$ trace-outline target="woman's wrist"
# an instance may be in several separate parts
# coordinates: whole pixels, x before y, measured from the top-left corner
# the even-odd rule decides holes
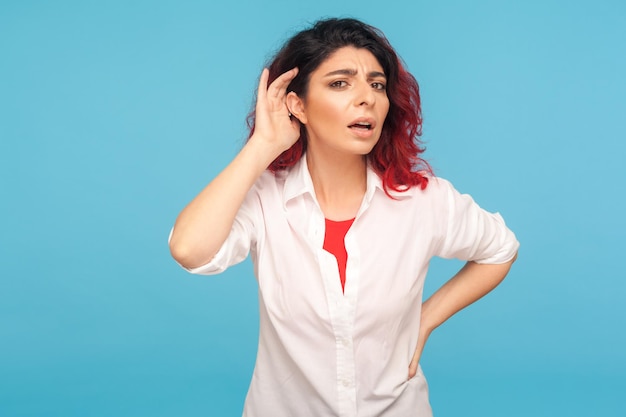
[[[254,154],[261,160],[268,165],[281,155],[285,151],[289,148],[277,141],[270,139],[255,133],[249,139],[245,146],[254,149]]]
[[[264,170],[284,151],[279,147],[262,137],[254,135],[249,138],[246,144],[242,149],[242,152],[249,153],[252,157],[255,163]]]

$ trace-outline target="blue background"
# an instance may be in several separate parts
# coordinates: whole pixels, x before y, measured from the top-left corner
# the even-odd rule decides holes
[[[0,416],[239,416],[254,362],[257,338],[257,295],[249,261],[218,277],[194,277],[181,270],[169,256],[166,239],[178,211],[235,156],[246,135],[245,122],[262,65],[289,35],[322,16],[353,16],[382,28],[421,85],[427,157],[437,171],[489,210],[501,212],[522,243],[520,257],[509,277],[496,291],[450,320],[433,334],[422,359],[436,416],[623,416],[626,369],[624,242],[626,127],[626,7],[623,1],[384,1],[351,0],[210,2],[206,1],[2,1],[0,5],[0,219]],[[426,289],[431,293],[461,265],[457,261],[433,261]]]

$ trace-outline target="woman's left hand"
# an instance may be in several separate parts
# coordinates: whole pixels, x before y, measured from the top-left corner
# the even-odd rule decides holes
[[[420,359],[426,342],[429,336],[430,336],[431,330],[427,330],[423,320],[420,325],[420,329],[416,348],[412,359],[409,365],[408,379],[412,378],[416,375]]]
[[[457,274],[440,288],[427,300],[422,305],[422,312],[420,320],[420,327],[416,349],[409,366],[409,379],[415,376],[425,343],[433,330],[443,323],[455,313],[476,301],[497,286],[507,274],[512,264],[517,259],[517,253],[513,258],[507,262],[500,264],[481,264],[474,262],[467,262]]]

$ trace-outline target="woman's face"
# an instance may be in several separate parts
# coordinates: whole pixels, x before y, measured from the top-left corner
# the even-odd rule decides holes
[[[389,108],[389,101],[386,91],[386,77],[380,64],[370,51],[353,47],[344,47],[337,50],[314,71],[310,75],[307,96],[303,99],[299,99],[296,106],[290,106],[292,112],[306,126],[308,138],[308,147],[310,151],[365,155],[369,153],[379,139]]]

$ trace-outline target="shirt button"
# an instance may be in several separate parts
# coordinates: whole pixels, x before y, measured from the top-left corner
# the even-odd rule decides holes
[[[345,347],[348,347],[350,344],[350,340],[346,338],[342,339],[342,342]]]
[[[343,386],[347,388],[351,386],[351,381],[346,379],[345,378],[342,382]]]

